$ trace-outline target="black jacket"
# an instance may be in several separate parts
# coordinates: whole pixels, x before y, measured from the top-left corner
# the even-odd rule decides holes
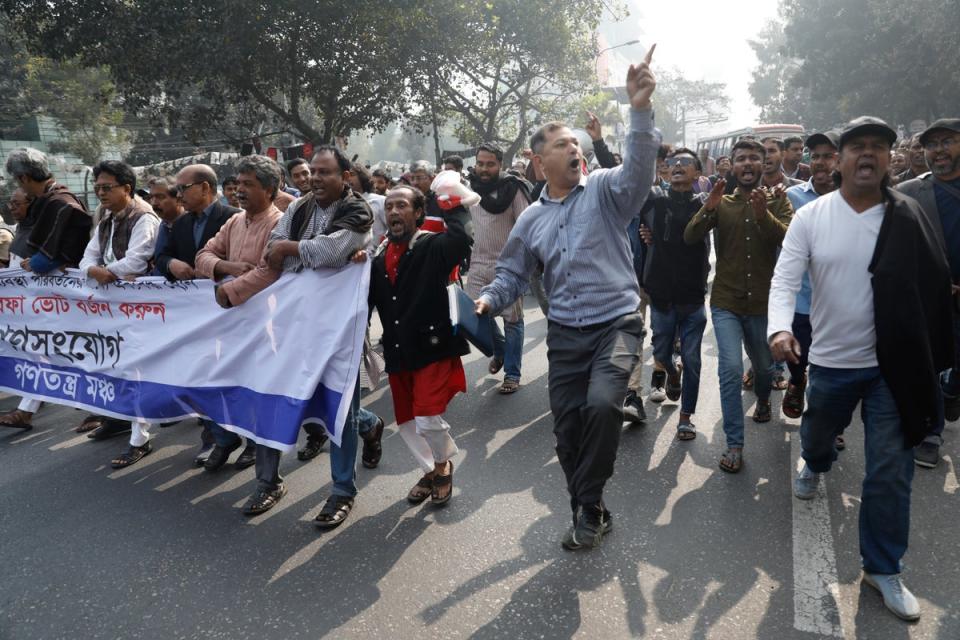
[[[170,261],[175,259],[185,262],[194,268],[196,255],[231,217],[243,210],[215,201],[201,236],[200,244],[196,245],[193,232],[195,217],[192,213],[184,213],[175,221],[171,230],[167,237],[166,244],[158,255],[156,268],[171,281],[175,279],[169,271]]]
[[[665,191],[659,187],[653,187],[641,213],[641,221],[653,234],[653,244],[646,247],[641,284],[655,306],[662,308],[674,304],[686,305],[703,303],[707,288],[707,276],[709,272],[710,234],[705,235],[703,241],[693,245],[687,245],[684,240],[684,231],[688,223],[704,204],[708,195],[683,192]]]
[[[344,229],[358,233],[365,233],[371,229],[373,222],[373,214],[369,205],[362,196],[345,185],[335,210],[323,231],[323,235],[329,235],[338,230]],[[296,241],[302,240],[305,228],[316,206],[313,193],[311,193],[297,201],[297,205],[292,216],[289,239]]]
[[[938,390],[938,373],[953,365],[954,344],[951,313],[951,279],[943,241],[915,199],[887,188],[887,204],[870,267],[874,300],[877,359],[883,376],[894,397],[900,415],[905,447],[917,446],[937,423],[939,406],[942,402]]]
[[[369,305],[371,312],[376,306],[383,326],[383,344],[387,372],[411,371],[450,357],[469,354],[469,345],[463,337],[454,334],[450,319],[447,289],[450,271],[469,255],[472,244],[472,231],[469,225],[470,213],[462,207],[458,207],[444,215],[448,230],[442,234],[418,230],[410,241],[407,251],[400,258],[395,285],[391,284],[386,272],[385,255],[389,240],[384,241],[377,250],[372,265]]]

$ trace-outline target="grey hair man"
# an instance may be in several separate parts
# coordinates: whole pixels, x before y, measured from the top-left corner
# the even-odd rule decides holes
[[[92,222],[83,203],[64,186],[56,182],[48,164],[46,156],[39,150],[31,148],[17,148],[9,154],[5,164],[6,172],[13,177],[24,194],[32,200],[25,214],[26,220],[32,220],[32,228],[25,242],[16,242],[16,254],[23,260],[18,264],[23,268],[40,274],[67,267],[76,267],[80,262],[89,238]],[[31,417],[39,408],[41,402],[24,398],[16,410],[0,415],[0,426],[27,430],[32,429]]]

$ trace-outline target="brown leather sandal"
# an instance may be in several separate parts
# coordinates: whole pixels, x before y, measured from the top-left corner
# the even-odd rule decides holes
[[[6,414],[0,416],[0,426],[19,429],[26,431],[33,428],[31,420],[33,414],[19,409],[16,409]]]
[[[105,418],[103,416],[89,415],[82,421],[82,423],[75,428],[75,433],[86,433],[97,429],[103,426]]]
[[[433,487],[433,475],[429,476],[425,475],[412,487],[408,493],[407,500],[412,504],[419,504],[431,496]]]

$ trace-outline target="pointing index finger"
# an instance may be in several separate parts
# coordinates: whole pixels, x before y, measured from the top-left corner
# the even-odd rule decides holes
[[[647,53],[644,59],[645,63],[648,65],[652,62],[652,57],[656,47],[656,42],[650,48]]]

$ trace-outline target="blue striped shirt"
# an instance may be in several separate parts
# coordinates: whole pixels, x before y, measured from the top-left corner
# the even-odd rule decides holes
[[[814,188],[811,179],[799,185],[792,186],[787,189],[786,193],[796,213],[805,205],[817,199],[819,195]],[[795,313],[810,315],[811,312],[812,300],[812,286],[809,273],[808,271],[803,274],[801,286],[796,298]]]
[[[626,227],[639,212],[654,182],[657,151],[661,141],[660,132],[653,126],[653,112],[631,110],[631,126],[622,165],[611,169],[599,169],[587,176],[562,201],[549,198],[547,185],[537,202],[532,203],[518,219],[498,259],[495,280],[481,291],[481,299],[488,303],[493,314],[499,313],[525,292],[530,275],[540,262],[544,265],[543,283],[549,298],[549,319],[559,324],[574,327],[603,323],[635,311],[639,303],[639,291]]]

